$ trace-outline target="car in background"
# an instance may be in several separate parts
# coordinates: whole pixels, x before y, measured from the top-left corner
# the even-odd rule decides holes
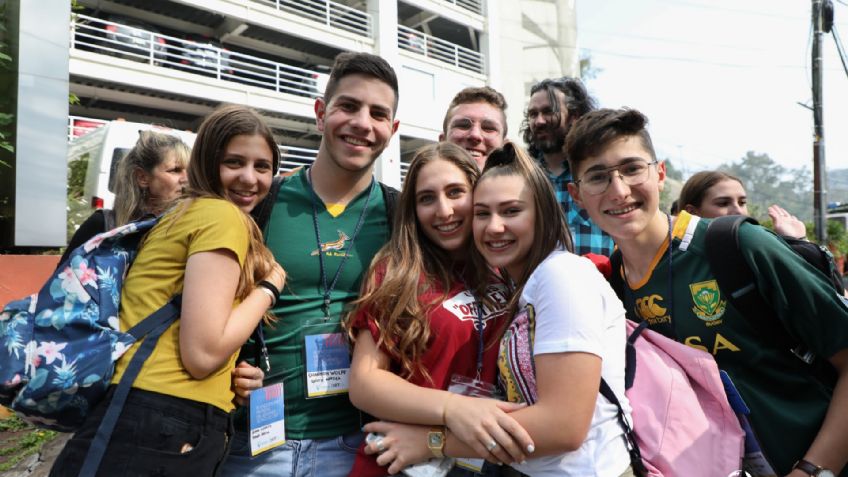
[[[138,20],[112,15],[108,16],[103,19],[84,15],[78,15],[75,28],[74,47],[83,50],[87,50],[131,60],[159,65],[166,61],[168,53],[168,46],[166,40],[156,27]]]
[[[234,74],[231,58],[231,52],[218,41],[212,38],[200,35],[187,35],[184,40],[177,40],[170,42],[168,50],[168,61],[167,66],[196,74],[230,80]]]

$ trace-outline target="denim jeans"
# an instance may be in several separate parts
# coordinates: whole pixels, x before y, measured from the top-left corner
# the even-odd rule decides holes
[[[221,476],[226,477],[240,477],[245,476],[262,477],[344,477],[348,475],[353,464],[357,449],[364,438],[364,433],[356,432],[332,438],[322,439],[287,440],[283,445],[253,457],[250,456],[249,434],[243,431],[236,431],[230,453],[223,466]]]
[[[228,450],[229,438],[232,434],[232,421],[229,414],[209,404],[137,389],[132,389],[123,408],[96,476],[215,476]],[[85,459],[89,447],[111,399],[114,385],[104,400],[98,404],[82,426],[68,442],[54,463],[50,473],[51,477],[77,476]]]

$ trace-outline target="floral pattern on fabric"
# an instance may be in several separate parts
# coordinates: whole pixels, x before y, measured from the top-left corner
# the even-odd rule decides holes
[[[505,392],[509,402],[533,404],[537,401],[536,377],[533,356],[533,347],[535,336],[536,315],[532,305],[528,305],[516,314],[503,336],[501,340],[498,358],[499,378],[500,385]]]
[[[143,234],[157,223],[158,219],[147,219],[99,234],[72,252],[67,261],[61,265],[37,294],[7,304],[0,314],[0,404],[10,407],[32,423],[62,431],[70,431],[80,425],[89,411],[104,395],[114,372],[114,362],[136,341],[130,334],[120,332],[118,317],[122,284]]]

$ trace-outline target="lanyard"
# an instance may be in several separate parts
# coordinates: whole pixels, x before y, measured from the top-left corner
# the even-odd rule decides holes
[[[311,166],[307,172],[307,181],[310,187],[312,203],[312,215],[318,250],[319,266],[320,273],[323,289],[323,302],[322,307],[325,321],[330,318],[329,309],[331,301],[330,296],[336,285],[345,264],[349,256],[349,251],[353,248],[355,240],[361,230],[374,189],[375,181],[372,177],[367,196],[354,231],[349,240],[349,244],[346,248],[344,254],[333,278],[332,283],[328,286],[321,239],[318,221],[318,203],[320,199],[312,186],[311,171]]]
[[[676,335],[674,327],[674,323],[672,315],[673,311],[673,279],[672,266],[673,262],[672,257],[672,228],[671,217],[667,215],[668,225],[668,241],[667,256],[668,278],[668,292],[667,296],[670,321],[669,325],[672,333]],[[625,297],[628,302],[635,304],[635,300],[625,273],[624,282]],[[624,267],[623,260],[622,262],[622,267]]]
[[[481,381],[483,362],[484,338],[484,328],[485,324],[483,315],[484,311],[483,309],[484,305],[483,301],[478,299],[472,288],[468,286],[464,279],[460,277],[461,282],[465,288],[473,297],[476,309],[475,326],[478,337],[478,342],[476,366],[476,380]]]
[[[477,362],[476,373],[476,380],[480,382],[482,373],[483,361],[484,335],[484,326],[483,307],[484,305],[482,301],[478,301],[475,295],[475,303],[480,303],[477,307],[476,326],[478,337]]]

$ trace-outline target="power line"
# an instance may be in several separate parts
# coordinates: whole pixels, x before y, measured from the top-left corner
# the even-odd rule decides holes
[[[804,20],[804,18],[766,13],[759,11],[733,8],[723,7],[682,0],[661,0],[667,3],[675,4],[718,11],[727,11],[744,14],[765,17],[777,18],[778,19],[795,21]]]
[[[846,56],[842,46],[842,44],[837,32],[835,25],[832,28],[831,32],[834,38],[841,62],[846,73],[848,76],[848,63],[846,63]]]
[[[585,31],[593,32],[597,34],[601,34],[613,37],[632,38],[658,42],[711,47],[732,49],[737,51],[742,50],[762,52],[766,50],[763,48],[756,48],[740,47],[740,45],[707,43],[692,41],[682,40],[678,38],[674,38],[650,36],[645,35],[627,34],[616,32],[612,32],[588,28],[582,28],[578,27],[578,32]]]
[[[683,57],[673,57],[646,55],[636,55],[596,49],[584,48],[580,48],[593,54],[597,54],[613,56],[636,59],[646,59],[653,60],[672,61],[707,65],[742,69],[765,68],[796,69],[803,69],[806,67],[799,65],[756,65],[715,62]]]

